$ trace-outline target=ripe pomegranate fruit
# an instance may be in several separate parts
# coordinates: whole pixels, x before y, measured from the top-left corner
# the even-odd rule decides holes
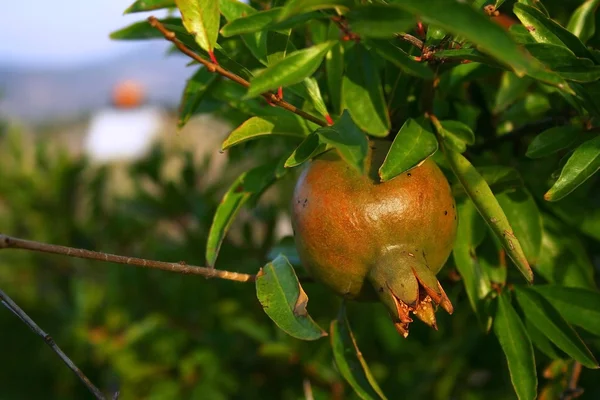
[[[387,307],[400,334],[407,338],[412,314],[437,330],[434,306],[440,305],[450,314],[453,310],[452,305],[436,277],[452,250],[457,228],[457,216],[454,199],[448,182],[434,161],[428,159],[418,166],[386,182],[380,182],[377,172],[386,155],[391,143],[379,140],[371,140],[367,163],[370,172],[363,175],[349,165],[332,149],[309,162],[301,174],[294,190],[292,220],[296,244],[302,264],[314,278],[345,298],[366,301],[380,299]]]

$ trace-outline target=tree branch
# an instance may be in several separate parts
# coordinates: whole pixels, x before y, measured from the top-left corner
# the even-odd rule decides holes
[[[45,332],[19,307],[7,294],[0,290],[0,299],[3,305],[11,311],[35,333],[43,339],[69,368],[75,373],[82,382],[97,399],[105,400],[105,397],[102,393],[58,346],[50,335]]]
[[[581,373],[582,367],[581,363],[575,361],[573,365],[572,370],[567,389],[563,392],[562,399],[567,400],[571,400],[575,399],[579,397],[583,394],[583,389],[579,388],[578,385],[579,378]]]
[[[399,33],[395,36],[409,43],[413,46],[422,51],[424,46],[422,41],[416,37],[412,35],[404,33]]]
[[[169,30],[153,15],[148,18],[150,25],[160,31],[167,40],[171,42],[183,53],[206,67],[208,71],[219,74],[229,79],[246,88],[250,86],[249,82],[240,76],[225,69],[220,65],[205,59],[200,56],[187,47],[181,41],[177,39],[175,33]],[[321,126],[329,126],[326,122],[298,108],[287,102],[277,95],[271,92],[267,92],[260,95],[270,103],[280,107],[298,115],[303,118]]]
[[[200,275],[209,278],[216,278],[240,282],[254,282],[257,276],[253,275],[227,271],[204,267],[186,265],[182,263],[171,263],[117,255],[69,247],[38,242],[15,238],[6,235],[0,234],[0,249],[11,248],[64,255],[78,258],[89,259],[147,268],[157,269],[184,274]]]

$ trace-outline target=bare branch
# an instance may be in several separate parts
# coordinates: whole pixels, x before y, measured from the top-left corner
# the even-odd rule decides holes
[[[582,369],[581,363],[575,361],[573,365],[567,389],[563,393],[561,399],[567,400],[571,400],[575,399],[579,397],[583,394],[583,388],[578,387],[578,383]]]
[[[200,275],[209,278],[216,278],[241,282],[252,282],[256,279],[255,275],[227,271],[204,267],[187,265],[182,263],[171,263],[117,255],[75,248],[38,242],[15,238],[0,233],[0,249],[10,248],[57,254],[78,258],[89,259],[147,268],[157,269],[184,274]]]
[[[167,40],[171,41],[181,52],[198,62],[204,65],[208,71],[219,74],[247,88],[251,85],[247,80],[225,69],[218,64],[205,59],[187,47],[181,41],[177,39],[175,33],[169,30],[157,19],[153,16],[149,16],[148,20],[151,26],[159,30]],[[267,92],[260,95],[270,103],[280,107],[296,114],[303,118],[321,126],[328,126],[326,122],[290,104],[274,93]]]
[[[395,36],[409,43],[413,46],[422,51],[424,46],[422,41],[416,37],[412,35],[405,33],[399,33]]]
[[[58,346],[50,335],[45,332],[19,307],[7,294],[0,290],[0,299],[3,305],[11,311],[35,333],[43,339],[69,368],[75,373],[82,382],[97,399],[105,400],[105,397],[102,393]]]

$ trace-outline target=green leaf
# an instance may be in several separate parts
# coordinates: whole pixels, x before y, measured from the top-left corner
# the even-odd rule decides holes
[[[586,0],[575,10],[571,16],[567,26],[567,29],[580,39],[584,43],[594,35],[595,31],[595,12],[600,4],[600,0]]]
[[[388,5],[375,3],[362,5],[353,8],[345,16],[348,20],[351,31],[363,37],[386,38],[393,38],[396,33],[409,30],[416,22],[415,17],[406,11],[402,9]]]
[[[548,201],[557,201],[565,197],[600,169],[600,135],[583,143],[578,147],[570,157],[562,170],[559,178],[544,196],[544,199]]]
[[[179,110],[178,123],[177,121],[178,128],[182,128],[197,111],[203,98],[204,98],[208,90],[215,81],[218,75],[209,71],[206,68],[202,67],[187,81],[180,103]]]
[[[280,254],[286,257],[291,264],[301,266],[301,261],[296,247],[295,240],[293,236],[285,236],[276,244],[271,248],[266,258],[274,259]]]
[[[526,44],[525,47],[530,53],[532,55],[551,69],[557,69],[573,67],[591,67],[594,65],[593,61],[587,58],[582,58],[578,57],[570,50],[562,45],[551,44],[547,43],[534,43],[530,44]]]
[[[517,300],[523,311],[527,319],[531,320],[539,330],[559,348],[574,359],[589,368],[598,368],[598,364],[593,355],[574,330],[548,302],[538,294],[530,289],[521,288],[515,285],[515,291]]]
[[[498,238],[509,256],[527,280],[531,282],[533,278],[533,274],[518,239],[514,235],[511,227],[506,216],[487,183],[468,160],[459,153],[453,150],[448,148],[442,142],[442,148],[453,171],[465,189],[466,192],[473,202],[481,215],[494,233]]]
[[[164,39],[164,37],[160,31],[150,25],[149,21],[140,21],[126,27],[113,32],[109,35],[110,39],[117,40],[134,40],[157,39]],[[178,18],[167,18],[159,20],[163,25],[177,25],[182,26],[182,21]]]
[[[276,163],[271,162],[252,169],[243,173],[238,177],[225,194],[218,207],[214,215],[210,229],[206,249],[206,257],[207,265],[214,266],[223,240],[235,218],[243,206],[249,199],[265,190],[275,179],[275,172],[279,162]]]
[[[518,238],[528,262],[536,265],[541,246],[542,234],[543,227],[542,224],[542,218],[535,201],[527,189],[520,187],[516,190],[495,195],[497,199],[514,231],[514,235]]]
[[[489,166],[479,166],[477,169],[480,174],[484,179],[494,194],[499,194],[509,190],[513,190],[523,185],[523,183],[517,170],[513,168],[499,165],[493,165]],[[460,182],[452,185],[452,192],[455,197],[466,195],[464,188]]]
[[[256,75],[251,79],[249,88],[246,97],[249,98],[255,97],[265,92],[282,87],[289,86],[301,82],[307,77],[313,74],[320,65],[325,55],[333,46],[337,42],[329,41],[308,48],[296,51],[287,55],[287,57],[263,70]]]
[[[536,285],[531,288],[539,293],[556,308],[565,320],[572,324],[580,327],[595,335],[600,336],[600,293],[596,290],[591,290],[580,288],[575,288],[556,285]]]
[[[183,24],[188,32],[193,36],[201,48],[208,52],[212,52],[216,44],[219,30],[220,19],[219,2],[215,0],[176,0],[176,4],[180,11],[182,16]]]
[[[282,9],[281,7],[275,7],[268,10],[260,11],[248,16],[238,18],[227,23],[221,30],[221,34],[225,37],[230,37],[236,35],[259,32],[260,31],[289,29],[315,18],[323,18],[324,16],[315,12],[301,14],[290,18],[282,22],[278,22]]]
[[[340,42],[338,42],[326,53],[325,69],[327,82],[327,86],[332,110],[336,115],[340,115],[342,111],[342,84],[344,72],[344,49]],[[339,28],[332,21],[329,26],[328,37],[331,40],[336,40],[339,36]]]
[[[159,9],[175,7],[175,0],[137,0],[127,8],[124,13],[125,14],[155,10]]]
[[[550,16],[547,10],[543,4],[541,0],[518,0],[519,3],[532,7],[536,9],[546,16]]]
[[[528,29],[532,37],[539,43],[547,43],[567,47],[578,57],[594,59],[593,55],[579,39],[579,38],[542,13],[542,12],[533,7],[518,3],[514,7],[513,11],[519,19]]]
[[[347,9],[353,5],[353,1],[349,0],[290,0],[283,8],[278,17],[278,21],[282,21],[298,14],[305,13],[312,11],[334,8],[342,10]]]
[[[507,293],[503,292],[498,297],[498,306],[493,326],[495,335],[496,335],[505,354],[508,364],[512,384],[519,400],[532,400],[536,398],[537,394],[537,375],[532,345],[529,337],[521,320],[511,304]]]
[[[467,144],[472,145],[475,141],[475,137],[473,131],[465,124],[459,121],[445,120],[440,121],[441,127],[439,132],[447,143],[455,150],[461,153],[465,151]]]
[[[404,72],[408,74],[416,77],[430,80],[434,78],[434,72],[428,67],[426,63],[419,63],[414,60],[405,52],[400,48],[396,46],[388,40],[378,40],[374,39],[367,42],[372,48],[378,54],[383,58],[399,68]]]
[[[274,135],[304,138],[318,126],[309,122],[296,115],[290,115],[254,117],[250,118],[237,128],[231,132],[222,145],[222,151],[244,142],[262,137]]]
[[[300,284],[293,268],[285,256],[280,255],[275,259],[264,266],[257,275],[256,284],[256,290],[258,299],[265,312],[278,327],[291,336],[303,340],[316,340],[328,334],[315,323],[306,310],[308,298]]]
[[[548,339],[539,329],[535,324],[528,319],[525,319],[524,324],[525,322],[526,329],[534,346],[538,348],[542,353],[546,354],[549,358],[553,360],[562,359],[564,356],[559,355],[558,351],[556,350],[554,346]]]
[[[458,228],[453,253],[454,262],[463,281],[467,296],[472,307],[484,331],[488,331],[491,326],[491,317],[486,311],[484,300],[491,291],[491,282],[486,272],[481,266],[476,257],[475,249],[482,241],[486,233],[486,226],[484,222],[471,201],[469,200],[458,204]]]
[[[539,260],[535,266],[536,273],[544,277],[544,279],[551,283],[561,284],[565,286],[591,289],[595,289],[594,276],[594,268],[588,256],[587,250],[577,235],[568,227],[548,215],[543,214],[543,224],[542,245],[539,256]]]
[[[389,150],[383,163],[379,169],[379,175],[382,181],[387,181],[406,171],[415,167],[438,150],[438,143],[434,134],[426,130],[417,122],[413,119],[409,118],[405,122],[396,136]]]
[[[332,148],[333,146],[321,140],[320,136],[316,133],[312,133],[306,137],[287,159],[284,165],[287,168],[291,168],[300,165],[306,161],[319,155]]]
[[[578,133],[580,133],[582,129],[576,126],[569,125],[567,126],[562,126],[554,127],[544,131],[535,137],[529,145],[526,154],[526,156],[533,159],[545,157],[549,156],[559,151],[567,148],[573,144],[577,138]]]
[[[239,35],[246,46],[255,58],[265,65],[267,65],[267,36],[266,32],[258,32]],[[254,8],[237,0],[220,0],[220,10],[227,22],[229,22],[247,15],[251,15],[257,12]]]
[[[468,5],[453,1],[441,0],[396,0],[396,5],[420,17],[424,23],[436,25],[447,31],[465,38],[477,45],[480,50],[511,66],[518,76],[522,76],[533,67],[526,55],[517,45],[506,31],[492,22],[485,16]]]
[[[524,96],[528,89],[532,85],[532,80],[526,77],[521,78],[512,72],[503,72],[496,96],[493,111],[494,114],[498,114],[504,110],[518,99]]]
[[[386,398],[371,373],[370,370],[359,349],[347,319],[344,306],[343,306],[337,318],[331,322],[330,331],[331,345],[336,365],[339,371],[355,392],[361,399],[366,400],[386,399]]]
[[[308,92],[311,102],[317,111],[324,117],[329,116],[329,112],[328,112],[321,94],[319,86],[316,80],[312,77],[307,77],[303,82]]]
[[[462,49],[449,49],[436,51],[435,54],[436,58],[444,61],[449,60],[454,60],[459,61],[466,60],[479,63],[486,64],[490,66],[503,69],[507,69],[507,67],[494,59],[488,55],[481,52],[476,49],[472,48],[464,48]]]
[[[354,122],[346,110],[334,125],[326,127],[322,127],[315,131],[320,137],[321,141],[334,147],[339,153],[344,160],[358,171],[364,174],[367,168],[366,164],[368,149],[368,140],[365,134]]]
[[[378,69],[369,52],[361,44],[357,44],[345,52],[345,62],[348,67],[343,78],[342,89],[343,106],[348,110],[353,119],[360,128],[373,136],[384,137],[388,135],[391,125]]]

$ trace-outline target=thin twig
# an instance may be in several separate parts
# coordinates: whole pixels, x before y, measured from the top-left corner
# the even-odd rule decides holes
[[[105,400],[105,397],[102,393],[58,346],[50,335],[45,332],[19,307],[7,294],[0,290],[0,299],[3,305],[11,311],[35,333],[43,339],[69,368],[75,373],[82,382],[97,399]]]
[[[203,58],[190,49],[177,38],[174,32],[170,31],[153,15],[148,18],[150,25],[160,31],[166,39],[174,44],[180,51],[194,60],[204,65],[208,71],[219,74],[229,79],[246,88],[250,86],[249,82],[240,76],[225,69],[220,65],[212,62]],[[320,119],[299,109],[286,101],[274,93],[268,92],[260,94],[270,103],[297,114],[303,118],[321,126],[328,126],[327,122]]]
[[[395,36],[409,43],[418,49],[422,51],[423,49],[423,43],[421,40],[414,36],[409,34],[403,33],[399,33]]]
[[[569,383],[567,388],[561,397],[561,399],[566,400],[571,400],[580,397],[583,393],[583,389],[578,387],[578,383],[582,369],[582,364],[576,361],[575,360],[573,366]]]
[[[171,263],[117,255],[63,246],[43,243],[16,238],[0,234],[0,250],[6,248],[24,249],[33,251],[57,254],[80,258],[96,260],[140,267],[157,269],[184,274],[200,275],[209,278],[217,278],[234,281],[243,282],[254,282],[257,276],[253,275],[227,271],[204,267],[187,265],[180,263]]]

